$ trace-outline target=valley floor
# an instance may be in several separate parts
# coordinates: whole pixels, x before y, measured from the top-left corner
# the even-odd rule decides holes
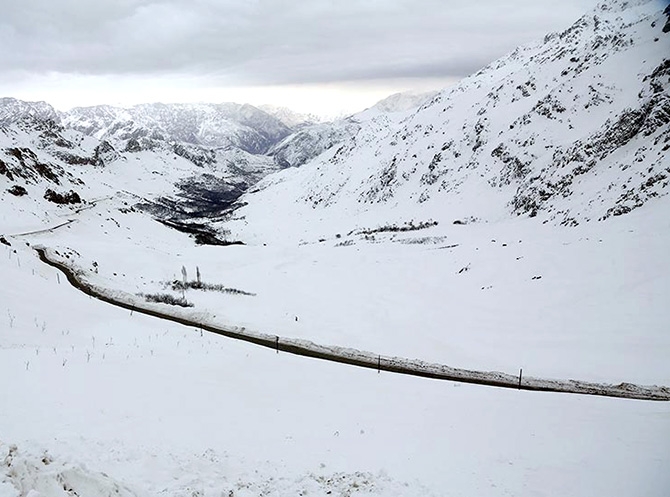
[[[0,497],[24,496],[32,489],[44,495],[105,495],[255,495],[666,495],[669,479],[670,404],[496,389],[375,372],[283,354],[115,308],[79,293],[39,260],[25,242],[48,246],[92,282],[123,294],[170,292],[163,283],[181,279],[182,264],[193,280],[197,264],[204,282],[245,290],[253,295],[187,290],[184,296],[196,305],[184,311],[203,319],[285,336],[468,367],[550,377],[670,385],[668,322],[668,230],[651,230],[668,222],[643,212],[587,228],[558,229],[522,223],[436,227],[432,231],[341,239],[300,246],[195,247],[187,237],[132,213],[123,214],[102,202],[56,232],[9,238],[13,246],[0,245],[0,267],[6,283],[0,290],[3,313],[0,346]]]

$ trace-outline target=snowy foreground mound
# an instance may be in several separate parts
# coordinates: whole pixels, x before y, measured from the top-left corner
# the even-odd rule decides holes
[[[0,350],[0,392],[4,408],[0,410],[0,495],[4,497],[132,495],[223,496],[289,495],[398,496],[570,494],[584,497],[596,494],[665,496],[668,486],[669,404],[498,389],[441,382],[348,367],[285,354],[206,334],[197,329],[160,321],[103,304],[69,287],[56,271],[40,263],[27,247],[0,245],[0,271],[12,284],[0,288],[4,314]],[[597,362],[618,361],[604,349]]]

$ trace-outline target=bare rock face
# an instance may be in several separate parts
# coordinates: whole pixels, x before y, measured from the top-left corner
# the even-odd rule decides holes
[[[28,194],[27,190],[23,187],[19,185],[15,185],[10,188],[6,191],[11,194],[18,197],[24,196]]]
[[[78,204],[82,202],[82,201],[78,193],[72,190],[68,192],[62,193],[55,192],[55,190],[47,189],[43,197],[50,202],[57,204]]]
[[[96,166],[103,167],[119,159],[121,156],[111,144],[105,140],[102,140],[99,145],[95,147],[93,156],[93,160]]]

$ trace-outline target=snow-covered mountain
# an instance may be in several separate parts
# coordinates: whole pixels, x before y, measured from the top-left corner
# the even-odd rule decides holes
[[[138,201],[152,212],[168,218],[196,215],[216,215],[251,185],[277,168],[276,162],[264,155],[252,154],[234,146],[209,146],[191,142],[208,140],[212,143],[225,134],[221,126],[213,133],[203,124],[211,113],[204,109],[200,118],[195,108],[181,110],[201,122],[199,138],[191,140],[186,133],[189,123],[179,128],[177,114],[166,111],[162,132],[138,126],[121,110],[108,107],[99,107],[76,111],[80,119],[58,113],[45,102],[24,102],[13,99],[3,99],[0,103],[0,186],[0,200],[18,205],[13,221],[20,223],[28,219],[39,218],[54,209],[69,205],[72,210],[93,199],[113,195],[121,191],[132,193]],[[239,119],[263,127],[266,140],[276,139],[285,132],[268,116],[257,117],[257,112],[238,106]],[[260,140],[260,132],[249,129],[243,133],[255,134],[254,140]],[[160,115],[160,105],[137,107],[148,108]],[[173,129],[166,125],[169,121],[174,123]],[[233,134],[220,139],[226,141]],[[241,123],[234,130],[242,129]]]
[[[368,109],[358,114],[359,117],[371,111],[378,113],[394,113],[414,110],[437,95],[438,91],[431,91],[429,92],[402,92],[393,94],[381,100]]]
[[[365,128],[361,134],[375,133],[382,136],[391,130],[410,113],[438,92],[418,93],[396,93],[378,102],[373,106],[353,115],[332,122],[320,123],[302,127],[272,147],[268,152],[283,167],[298,167],[308,162],[335,145],[351,140]]]
[[[0,126],[5,126],[21,120],[33,120],[48,121],[46,120],[58,121],[58,113],[52,106],[45,102],[26,102],[12,98],[5,97],[0,99]]]
[[[286,237],[286,229],[279,233],[275,227],[300,224],[297,232],[311,231],[310,239],[321,235],[324,230],[343,232],[370,224],[403,222],[413,219],[492,221],[513,215],[535,217],[544,222],[573,225],[624,214],[668,193],[670,178],[670,60],[670,35],[665,30],[669,12],[660,1],[606,2],[584,16],[563,32],[548,35],[542,40],[516,50],[435,97],[384,134],[365,127],[299,170],[288,170],[267,178],[243,199],[248,205],[238,213],[245,220],[240,232],[263,225],[262,213],[271,205],[286,217],[287,222],[273,222],[263,235]]]
[[[319,123],[324,121],[324,119],[314,114],[297,112],[285,107],[266,104],[258,106],[259,109],[276,118],[292,130],[296,130],[306,126]]]
[[[290,134],[291,130],[278,119],[259,109],[247,104],[223,103],[225,104],[142,104],[127,109],[103,106],[76,108],[62,115],[63,124],[82,132],[127,148],[136,148],[153,149],[162,141],[181,142],[209,147],[235,147],[250,153],[261,154],[278,141]]]

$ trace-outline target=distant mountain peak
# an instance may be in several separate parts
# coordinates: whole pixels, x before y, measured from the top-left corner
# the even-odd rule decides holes
[[[301,128],[305,126],[319,123],[325,120],[314,114],[297,112],[287,107],[265,104],[259,106],[259,108],[278,119],[288,127],[294,130]]]
[[[419,92],[401,92],[393,94],[381,100],[370,108],[378,111],[387,113],[394,112],[402,112],[415,109],[425,102],[429,100],[439,93],[436,89],[435,91]]]
[[[7,125],[21,119],[54,120],[58,120],[58,112],[49,104],[42,101],[28,102],[9,97],[0,98],[0,125]]]

